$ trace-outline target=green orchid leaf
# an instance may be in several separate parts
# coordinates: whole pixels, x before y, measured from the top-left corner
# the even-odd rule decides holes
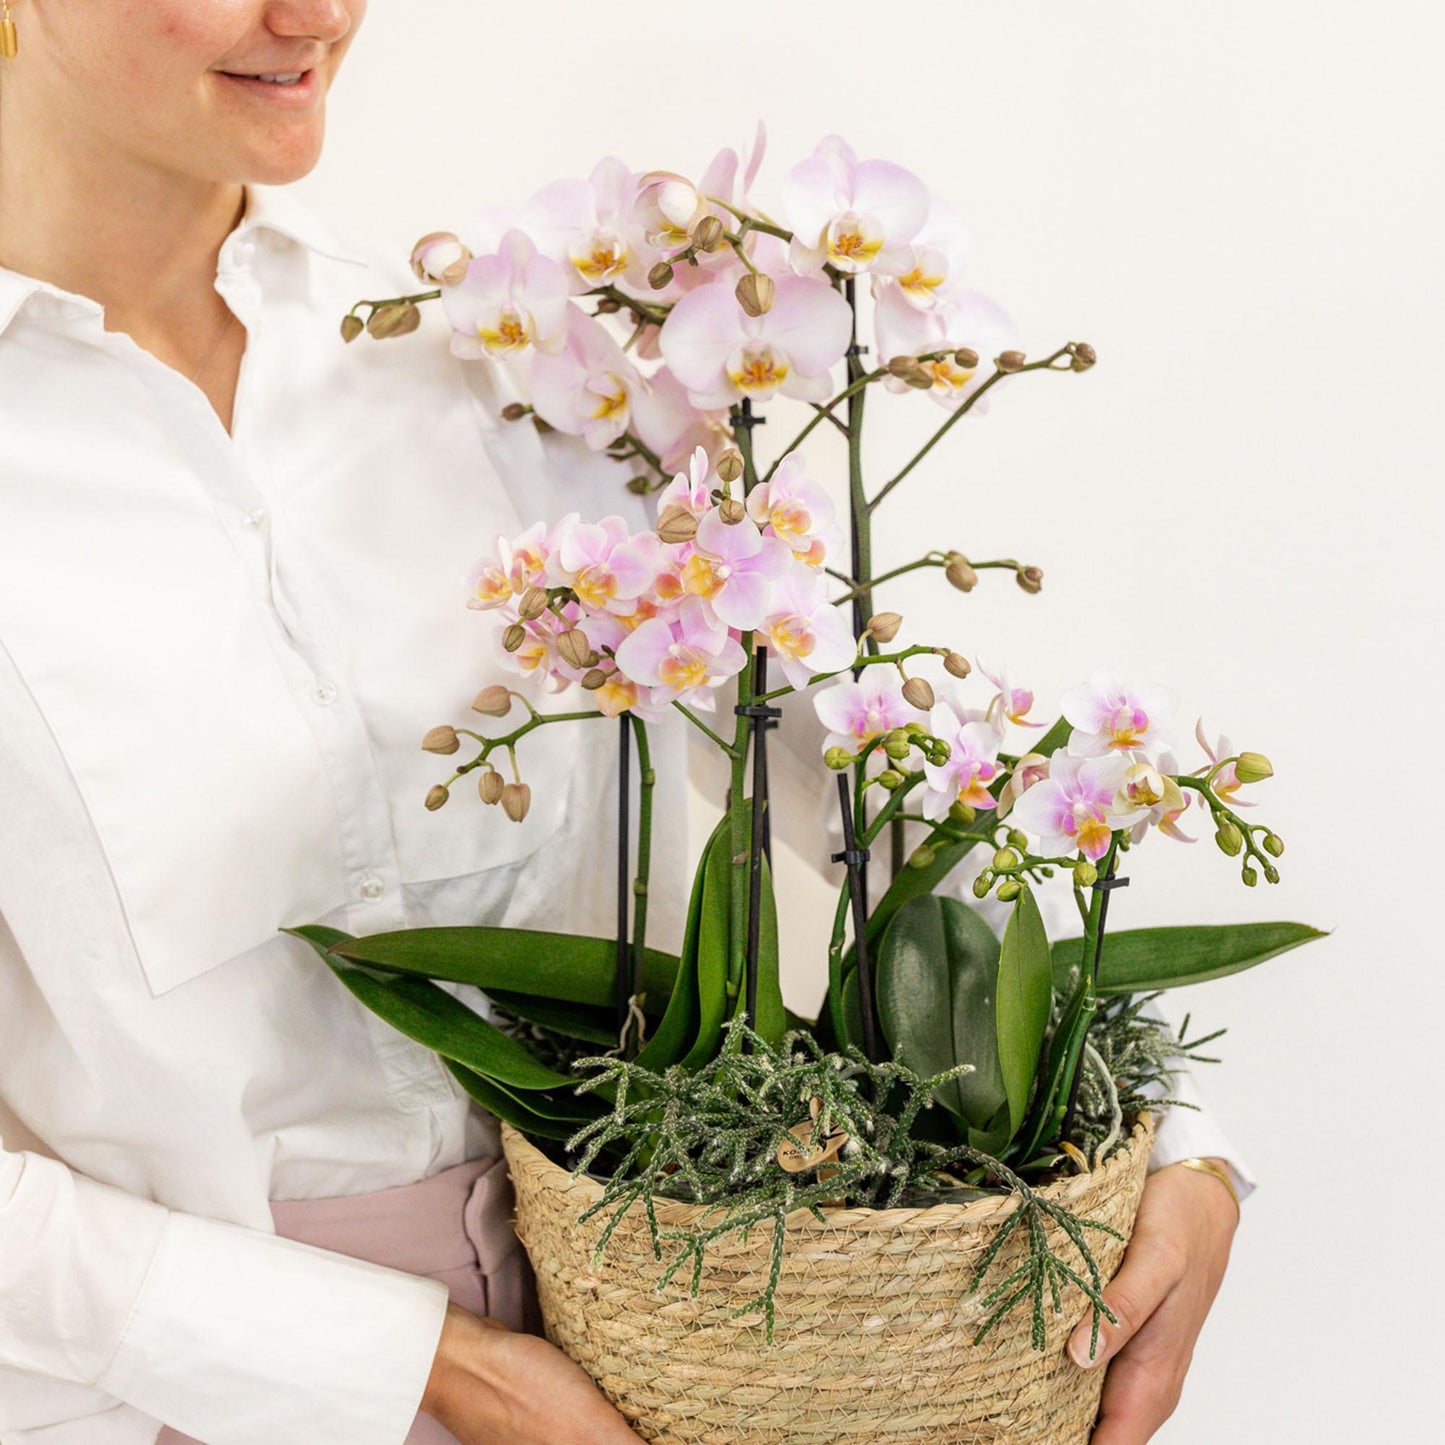
[[[1027,1109],[1044,1040],[1050,1020],[1053,988],[1050,948],[1044,925],[1031,889],[1025,886],[1018,896],[1004,933],[998,969],[996,1013],[998,1063],[1008,1102],[1009,1138],[1021,1127]]]
[[[571,1038],[600,1045],[605,1049],[613,1048],[619,1043],[614,1010],[563,1003],[530,995],[493,989],[486,992],[491,1000],[516,1018]]]
[[[614,1005],[616,985],[616,940],[509,927],[453,926],[406,929],[339,941],[331,950],[345,960],[404,974],[475,985],[489,992],[495,989],[606,1009]],[[642,985],[650,1013],[663,1014],[678,966],[678,958],[653,949],[644,949]]]
[[[343,983],[366,1006],[400,1032],[447,1058],[462,1064],[510,1088],[531,1090],[575,1088],[576,1080],[537,1061],[520,1042],[504,1034],[431,980],[408,976],[390,976],[338,961],[331,955],[331,967]]]
[[[466,1092],[486,1110],[529,1136],[563,1140],[569,1138],[580,1125],[549,1118],[526,1106],[485,1077],[451,1060],[442,1060]],[[543,1095],[532,1095],[536,1098],[547,1097]]]
[[[935,1097],[968,1127],[988,1131],[1009,1102],[1000,1057],[996,1010],[1000,957],[999,943],[981,916],[958,900],[927,895],[909,900],[896,913],[878,950],[877,989],[881,1028],[895,1057],[921,1075],[937,1074],[964,1062],[974,1065],[974,1071],[940,1087]]]
[[[1184,986],[1226,977],[1253,967],[1301,945],[1328,936],[1325,932],[1292,921],[1211,925],[1164,926],[1105,933],[1097,989],[1100,995],[1148,992]],[[1082,962],[1082,937],[1054,944],[1052,968],[1056,989],[1067,992],[1071,974]]]

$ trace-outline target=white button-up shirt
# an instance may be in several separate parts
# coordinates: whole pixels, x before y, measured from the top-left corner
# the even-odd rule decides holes
[[[471,1105],[435,1058],[368,1014],[283,925],[325,921],[359,934],[426,924],[505,922],[604,932],[610,927],[614,729],[603,722],[540,730],[519,754],[534,788],[532,814],[516,827],[466,792],[433,814],[421,802],[446,765],[418,748],[427,727],[461,720],[479,688],[502,679],[491,622],[461,605],[469,566],[495,538],[539,517],[622,509],[612,465],[572,449],[523,425],[500,424],[486,367],[454,361],[439,338],[342,347],[336,328],[352,302],[416,289],[403,260],[322,224],[288,193],[251,187],[246,215],[221,250],[216,287],[248,331],[231,435],[198,389],[105,322],[95,301],[0,268],[0,1082],[0,1445],[150,1445],[161,1419],[214,1445],[400,1445],[425,1383],[446,1303],[443,1287],[274,1237],[268,1201],[356,1193],[411,1182],[496,1147],[494,1122]],[[659,804],[652,936],[667,946],[684,886],[681,797]],[[1223,1142],[1195,1120],[1172,1153],[1224,1153]]]

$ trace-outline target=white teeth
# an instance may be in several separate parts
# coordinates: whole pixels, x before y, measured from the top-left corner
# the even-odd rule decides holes
[[[299,83],[304,73],[280,73],[276,74],[264,74],[256,76],[255,78],[266,82],[289,85]]]

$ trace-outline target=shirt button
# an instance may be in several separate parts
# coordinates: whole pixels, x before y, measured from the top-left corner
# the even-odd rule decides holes
[[[313,690],[312,695],[313,699],[318,705],[327,706],[333,703],[338,695],[338,690],[334,684],[329,682],[320,682]]]
[[[368,901],[374,901],[380,898],[384,891],[384,884],[382,880],[373,876],[364,879],[360,886],[361,896]]]
[[[256,508],[246,513],[244,519],[246,526],[254,528],[259,527],[265,519],[266,513],[264,509],[260,508]]]

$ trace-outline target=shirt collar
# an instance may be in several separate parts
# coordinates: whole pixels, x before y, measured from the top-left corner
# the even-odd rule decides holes
[[[348,233],[337,230],[313,211],[291,187],[246,185],[243,217],[222,244],[219,265],[221,269],[234,262],[246,237],[254,232],[270,232],[299,247],[330,259],[358,265],[367,264],[360,243]],[[100,307],[90,298],[66,291],[48,282],[0,266],[0,337],[30,299],[40,293],[54,299],[64,313],[88,313],[100,314]]]

